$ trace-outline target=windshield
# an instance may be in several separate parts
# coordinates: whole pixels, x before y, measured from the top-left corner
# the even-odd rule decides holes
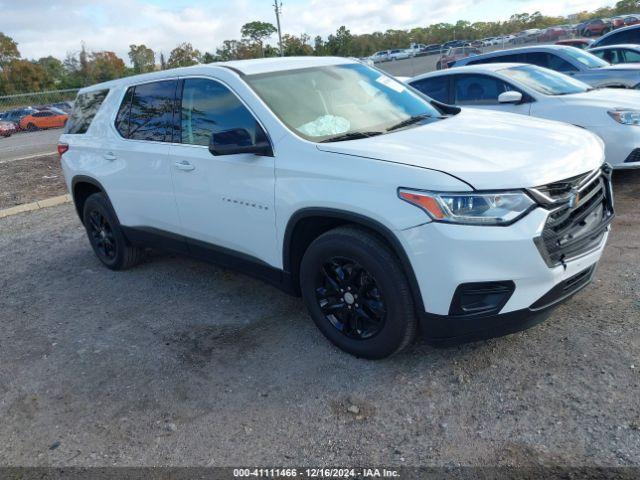
[[[500,70],[502,74],[517,82],[538,92],[547,95],[563,95],[588,92],[592,87],[580,81],[555,71],[531,65],[512,67]]]
[[[403,122],[420,116],[441,117],[441,113],[424,98],[413,92],[402,83],[362,64],[345,64],[284,71],[248,76],[244,78],[280,120],[299,136],[315,142],[328,141],[337,136],[344,140],[358,137],[354,134],[381,134]]]
[[[610,64],[606,62],[592,54],[581,50],[574,47],[564,49],[565,53],[590,69],[595,68],[599,68],[604,67]]]

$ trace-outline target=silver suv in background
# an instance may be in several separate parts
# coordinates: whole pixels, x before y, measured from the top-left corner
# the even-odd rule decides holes
[[[611,65],[603,60],[589,53],[574,47],[558,45],[547,45],[518,48],[493,52],[462,59],[456,61],[454,67],[492,63],[527,63],[557,71],[574,77],[594,87],[638,88],[640,84],[640,64],[627,64]]]

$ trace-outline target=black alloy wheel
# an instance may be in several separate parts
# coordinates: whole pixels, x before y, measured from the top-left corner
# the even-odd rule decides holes
[[[115,213],[108,198],[103,192],[91,194],[84,203],[82,217],[89,241],[94,252],[100,261],[108,268],[114,270],[122,270],[132,267],[141,261],[143,257],[143,250],[130,244],[125,236]]]
[[[399,352],[409,345],[417,333],[417,319],[411,289],[401,262],[385,241],[376,233],[355,225],[345,225],[325,232],[313,241],[305,251],[299,269],[300,290],[310,316],[323,335],[342,350],[358,357],[372,359],[381,359]]]
[[[88,215],[89,221],[88,229],[90,236],[90,240],[95,251],[102,261],[111,262],[116,258],[117,252],[117,246],[112,227],[104,216],[97,210],[91,210]]]
[[[316,279],[316,295],[318,303],[328,322],[336,329],[350,339],[362,340],[372,338],[380,332],[384,325],[386,314],[385,304],[375,278],[364,267],[354,260],[342,257],[333,257],[321,266]]]

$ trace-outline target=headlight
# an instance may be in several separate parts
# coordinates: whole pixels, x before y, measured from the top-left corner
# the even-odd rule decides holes
[[[640,110],[622,109],[616,109],[614,110],[608,111],[608,114],[615,120],[619,123],[627,125],[640,125]]]
[[[522,191],[484,192],[456,193],[420,191],[418,190],[400,189],[398,193],[400,198],[422,209],[435,221],[459,224],[474,225],[509,225],[526,214],[536,205],[535,201]]]

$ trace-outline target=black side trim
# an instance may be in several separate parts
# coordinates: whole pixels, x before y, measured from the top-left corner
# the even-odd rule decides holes
[[[169,232],[149,227],[128,227],[122,226],[125,236],[133,245],[141,247],[150,247],[182,254],[240,272],[265,281],[290,294],[295,294],[294,288],[293,290],[290,276],[283,271],[271,266],[257,258],[229,249]]]
[[[285,274],[290,276],[294,286],[298,283],[297,272],[292,272],[292,235],[298,222],[304,218],[313,217],[325,217],[343,220],[346,222],[366,227],[374,231],[384,238],[392,247],[393,250],[400,260],[404,271],[407,275],[415,304],[417,312],[424,312],[424,304],[417,280],[409,259],[400,242],[391,230],[377,221],[365,216],[351,212],[336,209],[313,207],[300,209],[291,216],[285,230],[283,248],[283,264]]]

